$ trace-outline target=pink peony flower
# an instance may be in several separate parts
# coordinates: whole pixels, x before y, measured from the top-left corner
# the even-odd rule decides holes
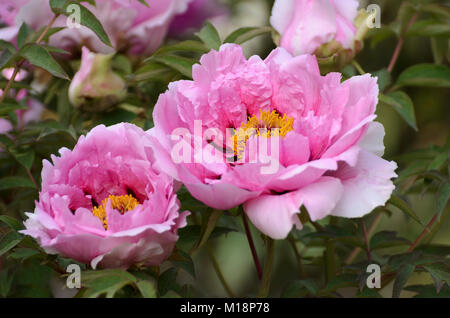
[[[354,22],[358,12],[357,9],[359,4],[357,0],[276,0],[272,11],[272,15],[270,19],[271,24],[281,36],[280,46],[284,48],[294,55],[298,55],[307,53],[312,54],[322,45],[334,40],[341,44],[344,49],[351,49],[354,45],[354,39],[357,31]]]
[[[254,225],[265,234],[277,239],[285,238],[294,225],[301,229],[298,214],[302,205],[306,207],[312,220],[318,220],[330,215],[353,218],[365,215],[388,200],[394,188],[391,178],[395,177],[396,163],[382,160],[384,129],[382,125],[374,121],[378,94],[377,79],[369,75],[357,76],[341,83],[341,74],[335,72],[321,77],[315,56],[308,55],[293,56],[282,48],[277,48],[263,61],[256,55],[246,60],[240,46],[226,43],[218,51],[212,51],[201,58],[201,64],[193,66],[193,81],[179,81],[170,84],[168,91],[160,96],[153,113],[155,126],[150,132],[160,168],[184,184],[193,196],[213,208],[226,210],[241,204]],[[265,152],[258,146],[259,160],[249,160],[256,156],[255,145],[264,145],[270,143],[270,151]],[[217,136],[226,134],[227,128],[233,135],[227,142]]]
[[[34,213],[28,213],[23,233],[34,237],[48,253],[57,253],[91,265],[94,269],[98,266],[108,268],[126,268],[134,264],[158,265],[169,256],[178,238],[177,229],[185,226],[188,212],[179,213],[179,203],[174,191],[172,179],[154,169],[154,155],[145,132],[136,126],[124,123],[109,127],[97,126],[79,140],[72,152],[64,147],[60,151],[60,157],[52,156],[53,165],[44,159],[42,174],[42,187]]]
[[[113,44],[114,48],[109,47],[100,41],[96,35],[89,29],[83,26],[79,28],[68,28],[53,35],[50,39],[50,44],[61,48],[68,49],[75,47],[88,46],[93,52],[104,53],[111,53],[117,50],[125,50],[137,55],[143,55],[153,52],[160,46],[166,35],[171,22],[174,16],[185,11],[190,0],[152,0],[149,8],[136,0],[96,0],[96,8],[88,4],[83,4],[99,19]],[[27,22],[33,29],[38,30],[47,24],[53,16],[47,0],[23,0],[22,6],[14,6],[14,10],[9,11],[1,8],[0,16],[10,27],[0,32],[0,36],[11,37],[13,27],[16,35],[22,22]],[[56,21],[54,26],[67,26],[67,17],[62,16]]]

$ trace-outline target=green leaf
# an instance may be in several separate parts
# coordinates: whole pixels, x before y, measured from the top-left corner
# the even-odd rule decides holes
[[[146,0],[138,0],[139,2],[148,7],[150,7],[148,3],[147,4]]]
[[[393,107],[408,124],[411,127],[415,130],[418,131],[415,114],[414,106],[412,101],[409,96],[405,93],[401,91],[396,91],[386,95],[380,94],[379,98],[381,102],[385,104]]]
[[[376,290],[368,288],[364,288],[362,291],[358,291],[357,295],[356,296],[360,298],[382,298],[382,297]]]
[[[419,64],[410,67],[403,71],[397,80],[396,84],[396,88],[406,86],[436,87],[450,87],[450,69],[446,66],[442,65],[428,64]]]
[[[436,210],[438,215],[438,221],[442,215],[447,204],[450,196],[450,183],[446,182],[441,185],[437,194],[436,206]]]
[[[207,214],[207,216],[205,215],[204,219],[207,220],[202,227],[202,232],[201,237],[196,246],[193,250],[197,250],[205,244],[208,240],[216,225],[218,220],[222,214],[224,212],[220,210],[213,210],[213,211]]]
[[[33,30],[27,23],[23,22],[18,32],[17,40],[17,44],[20,49],[24,44],[25,44],[28,37],[33,33]]]
[[[215,27],[208,21],[206,21],[204,27],[198,32],[194,34],[203,41],[208,48],[213,49],[218,51],[222,43],[219,35]]]
[[[423,36],[428,37],[437,36],[447,38],[447,40],[450,35],[450,26],[448,23],[444,23],[431,19],[429,20],[422,20],[415,23],[408,31],[406,35],[409,36]]]
[[[174,265],[180,268],[181,268],[188,273],[194,278],[195,278],[195,269],[193,261],[189,254],[184,252],[178,249],[174,252],[173,252],[169,259]]]
[[[38,67],[40,67],[48,71],[55,76],[61,78],[69,80],[69,78],[67,74],[44,47],[36,44],[28,44],[23,48],[21,49],[20,54],[32,64]]]
[[[1,238],[0,243],[0,256],[1,256],[13,248],[22,241],[23,237],[22,235],[15,231],[10,231]]]
[[[399,297],[402,290],[407,281],[414,271],[415,269],[415,265],[409,264],[405,264],[400,267],[400,268],[396,275],[396,279],[394,283],[392,298],[397,298]]]
[[[22,230],[23,228],[22,222],[12,217],[5,215],[0,215],[0,222],[2,222],[9,226],[12,229],[16,231]]]
[[[378,82],[379,90],[382,91],[392,83],[391,73],[385,68],[384,68],[380,70],[372,73],[373,76],[377,76],[378,78]]]
[[[414,298],[450,298],[450,288],[449,288],[445,286],[441,289],[440,293],[436,293],[435,286],[431,285],[412,285],[404,288],[405,290],[418,293]]]
[[[50,7],[55,14],[63,14],[64,12],[63,8],[64,9],[67,3],[67,0],[50,0],[49,5],[50,3]]]
[[[35,188],[34,184],[27,178],[22,177],[18,176],[11,176],[9,177],[5,177],[0,179],[0,190],[4,190],[16,188]]]
[[[166,294],[171,290],[172,290],[176,292],[179,290],[179,286],[176,282],[177,274],[177,269],[175,268],[170,268],[160,275],[158,279],[158,293],[160,297],[165,295]]]
[[[155,288],[154,283],[151,282],[146,280],[139,280],[136,284],[143,298],[156,298],[156,292]]]
[[[28,106],[20,104],[21,103],[15,103],[3,102],[1,106],[0,107],[0,116],[5,115],[13,111],[18,110],[28,109]]]
[[[450,61],[450,57],[449,42],[447,38],[438,37],[435,37],[431,38],[431,46],[434,60],[436,64],[443,64],[445,60]]]
[[[425,265],[422,267],[429,272],[436,284],[435,284],[437,293],[439,293],[442,286],[441,282],[445,282],[446,283],[450,286],[450,266],[446,264],[442,263],[437,263],[433,264]]]
[[[134,283],[138,280],[131,274],[123,270],[112,269],[110,270],[92,271],[82,272],[81,276],[82,280],[82,284],[87,288],[84,294],[84,297],[95,298],[101,295],[106,294],[106,298],[111,298],[121,289],[127,285]]]
[[[225,43],[232,43],[241,44],[246,42],[260,35],[269,34],[274,30],[270,27],[265,26],[267,27],[247,27],[241,28],[233,32],[228,36],[226,38],[224,42]]]
[[[7,297],[11,288],[13,279],[15,273],[13,272],[8,271],[8,269],[3,269],[5,270],[0,271],[0,297]]]
[[[327,283],[325,287],[321,292],[331,292],[341,288],[348,287],[357,286],[358,284],[357,275],[351,274],[343,274],[335,277]]]
[[[389,200],[387,204],[391,204],[399,209],[418,223],[423,226],[425,226],[421,220],[419,218],[413,209],[401,198],[396,195],[393,194]]]
[[[9,259],[12,259],[24,261],[27,259],[36,255],[40,255],[39,251],[33,249],[27,248],[18,248],[13,251],[15,252],[10,253],[8,256]]]
[[[435,4],[424,4],[419,7],[419,11],[430,13],[441,17],[446,19],[450,19],[450,9],[449,7],[445,5]]]
[[[87,27],[93,31],[98,37],[102,42],[111,47],[112,47],[112,45],[108,36],[103,27],[97,18],[85,7],[75,2],[72,2],[72,4],[75,4],[80,6],[80,24]],[[64,15],[70,15],[71,13],[66,11]]]
[[[159,49],[153,54],[154,56],[159,55],[176,52],[193,52],[204,53],[208,52],[208,48],[203,43],[199,41],[188,40],[186,41],[178,42],[173,44],[164,46]]]
[[[9,151],[20,164],[27,169],[31,169],[31,167],[34,161],[35,155],[34,150],[30,149],[26,151],[18,151],[18,150],[14,148],[10,148]]]
[[[396,232],[386,231],[380,231],[382,232],[378,232],[371,238],[370,243],[370,247],[371,251],[373,249],[382,248],[400,245],[406,245],[411,243],[406,239],[399,237],[397,237],[397,233]]]
[[[392,27],[390,26],[382,26],[379,28],[374,28],[369,30],[366,37],[371,39],[370,40],[370,45],[371,49],[373,49],[381,42],[387,39],[396,35],[396,33]]]
[[[192,78],[192,67],[197,61],[193,59],[177,56],[169,55],[165,55],[167,56],[158,56],[154,57],[154,61],[161,63],[179,72],[185,76],[189,78]]]
[[[16,49],[13,44],[4,40],[0,40],[0,47],[3,51],[4,50],[8,51],[13,54],[16,53]]]
[[[295,298],[302,297],[308,294],[316,295],[318,291],[318,287],[316,283],[312,279],[309,279],[305,280],[297,280],[293,281],[290,283],[288,285],[284,290],[281,297],[286,298]]]

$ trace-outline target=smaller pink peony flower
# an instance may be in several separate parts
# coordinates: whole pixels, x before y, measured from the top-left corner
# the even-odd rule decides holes
[[[355,20],[358,14],[358,6],[359,4],[357,0],[276,0],[272,11],[272,15],[270,19],[271,24],[281,36],[280,46],[284,48],[294,55],[307,54],[315,53],[318,48],[333,41],[339,43],[342,48],[353,50],[355,45],[355,37],[357,33],[357,28],[355,24]]]
[[[100,111],[110,107],[126,97],[126,88],[125,81],[118,75],[113,72],[111,62],[113,55],[97,54],[91,52],[85,47],[83,47],[81,65],[79,70],[74,76],[69,88],[69,98],[72,104],[77,107],[81,106],[89,103],[88,107],[95,111]]]
[[[148,135],[141,129],[131,124],[122,123],[110,127],[98,126],[91,130],[86,136],[82,136],[72,151],[65,148],[60,149],[60,157],[52,156],[53,164],[44,159],[42,174],[42,187],[34,213],[27,213],[26,228],[22,233],[34,237],[47,252],[52,254],[56,253],[90,265],[94,268],[98,267],[111,268],[127,268],[135,264],[154,266],[158,265],[170,255],[178,238],[177,230],[186,225],[187,212],[179,213],[179,204],[173,186],[173,180],[168,176],[154,169],[155,159],[153,151],[149,144]]]

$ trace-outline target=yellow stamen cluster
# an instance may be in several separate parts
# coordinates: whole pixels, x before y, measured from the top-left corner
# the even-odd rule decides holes
[[[93,209],[92,213],[102,221],[105,228],[107,231],[108,227],[106,212],[106,207],[108,200],[110,200],[112,208],[118,210],[122,214],[132,210],[139,205],[139,201],[131,195],[127,195],[119,196],[111,195],[102,201],[102,205],[98,206]]]
[[[283,117],[274,110],[272,112],[261,110],[259,118],[254,115],[248,118],[247,123],[243,124],[240,128],[234,131],[235,133],[233,137],[234,147],[234,151],[240,160],[245,149],[246,143],[250,137],[255,135],[269,138],[273,136],[280,136],[284,138],[288,132],[293,130],[293,117],[287,117],[285,113]]]

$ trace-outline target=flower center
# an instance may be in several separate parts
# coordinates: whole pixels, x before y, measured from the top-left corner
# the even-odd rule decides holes
[[[139,205],[139,201],[131,195],[127,195],[119,196],[111,195],[102,201],[102,205],[93,208],[92,213],[102,221],[104,226],[107,231],[108,227],[106,211],[106,207],[108,200],[110,200],[112,208],[118,210],[122,214],[132,210]]]
[[[233,138],[234,144],[234,151],[240,160],[241,159],[246,147],[246,143],[250,137],[255,135],[269,138],[275,136],[285,137],[287,133],[293,130],[293,117],[287,117],[286,114],[282,116],[274,110],[272,112],[261,110],[259,118],[255,115],[249,117],[247,123],[241,125],[240,129],[235,129]]]

